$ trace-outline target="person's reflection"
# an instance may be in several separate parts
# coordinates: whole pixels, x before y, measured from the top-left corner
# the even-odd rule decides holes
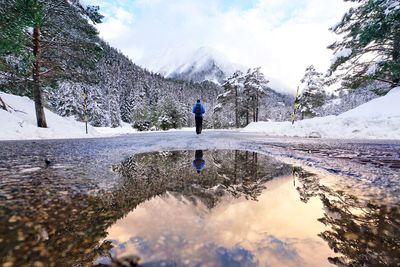
[[[192,163],[192,166],[196,169],[197,173],[201,174],[200,173],[203,168],[204,168],[205,164],[205,160],[203,158],[203,151],[201,150],[196,150],[195,153],[195,158]]]

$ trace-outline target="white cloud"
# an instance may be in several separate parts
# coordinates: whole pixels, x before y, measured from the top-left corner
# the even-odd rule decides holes
[[[307,65],[313,64],[323,72],[329,65],[332,54],[325,48],[337,38],[327,29],[340,19],[348,6],[341,0],[259,0],[251,9],[243,10],[238,7],[223,8],[216,0],[139,0],[135,1],[121,0],[116,0],[112,3],[101,0],[92,0],[102,7],[103,13],[109,16],[106,22],[98,26],[102,37],[121,50],[135,61],[142,57],[150,58],[167,50],[176,50],[184,52],[203,46],[211,46],[225,53],[233,62],[248,66],[262,66],[265,73],[274,85],[293,92],[297,86]]]

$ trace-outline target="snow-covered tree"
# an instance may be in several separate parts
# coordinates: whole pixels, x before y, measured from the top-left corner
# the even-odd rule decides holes
[[[217,104],[214,108],[214,112],[218,112],[221,111],[223,106],[228,105],[232,105],[234,110],[235,116],[235,124],[236,128],[240,128],[240,120],[239,116],[241,101],[241,94],[243,90],[243,83],[244,79],[242,71],[236,71],[233,75],[227,78],[222,85],[225,93],[218,95],[217,100]]]
[[[150,129],[151,125],[151,111],[149,110],[149,106],[145,103],[142,102],[141,104],[137,105],[134,109],[132,113],[132,127],[140,131],[146,131]]]
[[[108,111],[109,109],[111,127],[113,127],[113,128],[121,126],[121,116],[119,104],[119,97],[118,92],[116,88],[112,88],[112,90],[108,96]]]
[[[167,97],[159,104],[158,127],[163,130],[172,129],[170,128],[174,129],[182,127],[182,123],[184,116],[184,115],[181,109],[180,111],[179,105],[180,106],[173,98],[169,97]]]
[[[397,0],[348,0],[346,1],[357,2],[357,6],[353,7],[345,14],[340,22],[331,28],[333,32],[341,36],[342,40],[336,42],[328,47],[336,53],[330,70],[337,73],[339,77],[343,77],[345,85],[356,88],[368,81],[375,80],[384,82],[392,86],[397,86],[400,82],[400,2]]]
[[[324,89],[324,81],[323,74],[317,71],[313,65],[307,67],[304,76],[301,80],[302,85],[303,89],[299,97],[299,108],[303,118],[312,117],[318,116],[317,108],[321,107],[324,104],[326,95]]]
[[[246,126],[249,122],[249,118],[250,112],[252,113],[253,121],[254,122],[258,121],[259,113],[260,99],[267,94],[267,85],[269,82],[261,71],[261,67],[256,67],[258,68],[253,68],[248,70],[245,76],[244,81],[244,87],[243,91],[245,104],[246,116]]]
[[[56,110],[59,115],[68,117],[73,116],[79,120],[84,120],[83,99],[83,89],[81,84],[77,83],[67,82],[65,81],[60,84],[58,90],[54,94],[54,98],[56,102],[55,105],[57,110]]]
[[[55,83],[51,78],[69,76],[70,81],[74,78],[85,77],[85,75],[78,75],[81,68],[95,63],[96,59],[93,52],[97,49],[94,39],[97,35],[97,30],[81,16],[85,15],[95,22],[101,22],[101,15],[97,13],[98,9],[87,10],[77,1],[54,0],[50,1],[40,0],[5,0],[1,2],[0,15],[0,58],[12,54],[23,59],[22,62],[29,66],[30,72],[20,73],[19,80],[31,85],[34,102],[38,127],[46,128],[47,124],[44,111],[43,88],[45,84]],[[6,64],[0,64],[3,69]],[[29,79],[27,75],[32,76],[32,80]],[[80,34],[71,34],[78,31]]]
[[[109,126],[111,122],[110,119],[110,115],[108,111],[104,102],[104,100],[101,94],[98,86],[88,86],[87,89],[87,95],[88,93],[87,102],[87,114],[89,123],[93,126],[99,127],[104,126]]]

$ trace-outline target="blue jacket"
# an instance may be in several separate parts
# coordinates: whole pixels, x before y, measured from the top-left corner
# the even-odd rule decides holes
[[[200,172],[205,166],[206,161],[202,158],[195,158],[192,162],[192,166],[198,171],[196,172]]]
[[[203,117],[204,112],[205,114],[205,109],[203,105],[200,104],[202,103],[196,103],[192,108],[192,112],[193,114],[194,112],[195,116],[200,116]],[[201,110],[201,114],[199,115],[197,115],[195,112],[196,106],[199,105],[200,105]]]

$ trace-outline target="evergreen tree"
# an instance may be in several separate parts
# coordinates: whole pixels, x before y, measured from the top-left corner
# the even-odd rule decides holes
[[[140,131],[146,131],[150,129],[151,125],[151,112],[149,109],[148,105],[142,102],[141,104],[137,105],[132,114],[132,127]]]
[[[217,106],[213,108],[215,113],[221,111],[223,106],[228,105],[233,105],[235,116],[235,122],[236,128],[240,128],[240,121],[239,114],[241,106],[241,95],[243,88],[243,83],[244,79],[242,71],[236,71],[232,76],[227,78],[224,82],[222,86],[224,90],[223,94],[218,95],[217,100]]]
[[[94,41],[97,34],[96,29],[87,23],[83,15],[100,23],[101,17],[96,8],[88,10],[84,9],[77,1],[54,0],[50,1],[38,0],[5,0],[5,4],[0,10],[1,24],[1,41],[0,46],[1,68],[8,68],[6,58],[12,55],[31,69],[32,81],[27,77],[29,72],[16,72],[21,76],[17,78],[30,84],[34,101],[38,127],[47,127],[43,106],[43,87],[55,82],[62,77],[67,77],[71,79],[87,79],[87,73],[80,73],[81,69],[93,65],[97,60],[93,55],[98,48]],[[81,34],[73,34],[77,31]]]
[[[113,127],[113,128],[121,126],[121,119],[119,103],[119,97],[118,93],[117,88],[113,88],[108,97],[108,111],[109,109],[111,127]]]
[[[324,81],[322,73],[316,71],[313,65],[306,68],[305,74],[301,81],[303,88],[302,92],[299,97],[299,108],[303,118],[306,117],[314,117],[318,115],[317,108],[321,107],[324,104],[326,95],[324,89]]]
[[[83,89],[81,84],[77,83],[67,82],[66,81],[61,83],[57,91],[54,96],[56,103],[57,110],[56,110],[59,115],[68,117],[73,116],[77,119],[82,121],[84,117],[84,113],[82,105],[83,105]]]
[[[184,115],[181,109],[180,111],[179,104],[175,100],[170,97],[166,97],[168,98],[163,99],[159,106],[159,113],[158,124],[159,128],[163,130],[174,129],[182,127],[182,123],[184,116]]]
[[[260,71],[261,67],[256,67],[258,68],[249,69],[246,74],[244,81],[244,88],[243,92],[245,101],[246,119],[246,125],[249,124],[249,115],[252,111],[253,118],[253,122],[257,122],[259,117],[259,113],[260,99],[266,95],[267,89],[267,85],[269,82],[265,77],[263,73]]]
[[[95,86],[89,86],[88,88],[87,111],[88,119],[91,125],[97,127],[105,126],[109,126],[110,124],[110,115],[105,107],[104,100],[99,91],[99,87]]]
[[[331,71],[337,73],[339,77],[343,77],[345,85],[356,88],[368,81],[373,80],[382,81],[393,86],[400,84],[400,2],[397,0],[346,0],[359,3],[356,7],[352,7],[343,17],[341,21],[335,26],[331,28],[333,32],[342,36],[342,40],[334,43],[328,47],[336,53],[335,59],[331,67]]]

